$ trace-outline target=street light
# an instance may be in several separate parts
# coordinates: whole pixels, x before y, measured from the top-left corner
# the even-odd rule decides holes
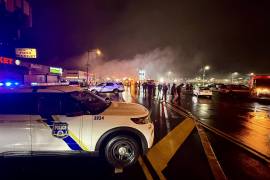
[[[205,75],[205,71],[210,69],[210,66],[206,65],[208,66],[204,66],[203,71],[203,85],[204,87]]]
[[[89,85],[89,68],[90,54],[95,57],[97,56],[101,56],[102,54],[101,50],[99,49],[95,49],[91,50],[88,50],[88,54],[87,65],[87,85]]]
[[[238,72],[235,72],[231,74],[231,82],[233,85],[233,77],[238,75]]]

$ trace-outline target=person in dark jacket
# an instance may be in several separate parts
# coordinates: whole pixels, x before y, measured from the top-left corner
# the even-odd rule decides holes
[[[158,96],[157,94],[158,98],[160,98],[160,96],[162,88],[162,84],[159,83],[158,86]]]
[[[145,81],[142,85],[143,89],[143,93],[145,97],[146,94],[147,84]]]
[[[171,102],[173,103],[175,97],[176,91],[176,85],[174,82],[171,89]]]
[[[164,83],[162,88],[163,92],[163,94],[162,101],[164,98],[165,102],[167,99],[168,85],[167,87],[166,83]]]
[[[176,89],[177,95],[177,99],[178,103],[180,103],[181,97],[181,92],[183,85],[184,84],[181,84],[177,86]]]

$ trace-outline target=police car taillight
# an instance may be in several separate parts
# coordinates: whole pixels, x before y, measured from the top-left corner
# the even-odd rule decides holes
[[[148,116],[144,117],[136,118],[131,118],[132,121],[137,124],[147,124],[151,122],[150,117]]]

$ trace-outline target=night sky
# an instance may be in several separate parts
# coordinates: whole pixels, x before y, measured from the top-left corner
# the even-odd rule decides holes
[[[39,0],[33,2],[33,42],[38,49],[41,63],[49,64],[56,63],[59,65],[69,63],[71,57],[75,57],[86,52],[90,48],[101,48],[107,61],[114,59],[131,59],[138,54],[144,54],[152,51],[157,48],[161,49],[169,47],[177,53],[181,51],[181,54],[175,62],[175,68],[190,74],[197,71],[197,69],[205,64],[209,64],[216,73],[232,72],[236,71],[241,72],[250,72],[265,73],[269,72],[270,58],[270,7],[268,1],[252,0],[158,0],[147,1],[143,0],[77,0],[72,1],[62,0]]]

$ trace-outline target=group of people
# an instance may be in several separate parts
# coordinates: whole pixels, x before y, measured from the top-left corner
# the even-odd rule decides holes
[[[142,82],[143,93],[145,97],[148,92],[148,98],[155,97],[156,95],[156,87],[157,89],[157,96],[158,98],[166,101],[167,99],[167,95],[171,94],[171,102],[179,101],[180,103],[181,94],[181,90],[183,86],[183,84],[178,85],[178,87],[174,82],[171,87],[170,83],[160,83],[156,86],[157,85],[153,82],[144,82],[143,84]],[[140,86],[139,87],[140,89]]]

